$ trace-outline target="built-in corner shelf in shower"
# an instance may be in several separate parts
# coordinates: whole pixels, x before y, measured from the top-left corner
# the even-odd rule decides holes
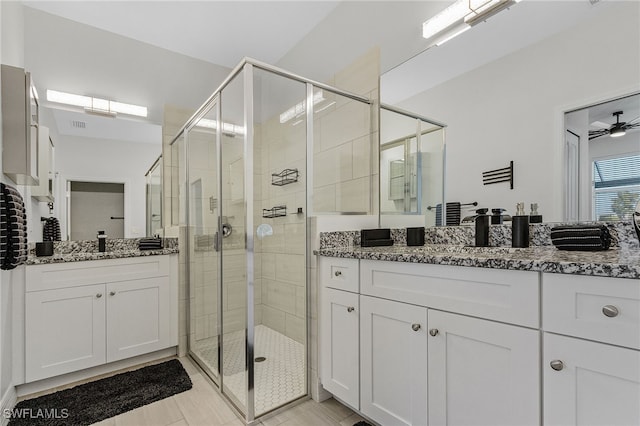
[[[278,173],[272,173],[272,185],[278,186],[282,186],[290,184],[298,181],[299,175],[298,169],[288,169],[288,168]]]
[[[276,206],[270,209],[263,209],[262,216],[264,218],[269,218],[282,217],[287,215],[287,210],[286,206],[282,205],[283,206]]]

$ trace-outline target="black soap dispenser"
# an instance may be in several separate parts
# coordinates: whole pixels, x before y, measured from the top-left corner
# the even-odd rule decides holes
[[[106,250],[106,240],[107,236],[104,231],[98,231],[97,237],[98,239],[98,251],[101,252],[105,252]]]
[[[524,248],[529,247],[529,216],[525,214],[524,209],[524,203],[517,203],[516,214],[512,218],[512,247],[520,248]]]
[[[489,222],[490,218],[487,214],[488,210],[487,208],[482,208],[476,210],[477,215],[475,219],[475,247],[489,247],[489,232],[490,224]]]

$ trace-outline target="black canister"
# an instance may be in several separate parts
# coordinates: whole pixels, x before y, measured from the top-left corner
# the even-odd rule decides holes
[[[512,247],[517,248],[524,248],[529,247],[529,216],[524,213],[524,203],[517,203],[517,213],[512,218]]]
[[[36,256],[40,257],[41,256],[52,256],[54,252],[54,246],[53,241],[45,241],[43,242],[36,242],[35,246],[35,250]]]
[[[424,246],[425,242],[425,227],[410,227],[406,229],[406,242],[407,246]]]
[[[106,240],[107,236],[104,231],[98,231],[98,236],[97,234],[98,242],[98,251],[101,252],[105,252],[106,250]]]
[[[502,213],[507,210],[500,208],[494,208],[493,210],[492,208],[491,224],[502,224],[504,219]]]
[[[476,210],[477,215],[475,219],[475,247],[489,247],[489,237],[490,219],[487,213],[489,209],[484,208]]]

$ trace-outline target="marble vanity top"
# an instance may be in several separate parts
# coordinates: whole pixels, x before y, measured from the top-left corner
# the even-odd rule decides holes
[[[97,249],[97,243],[93,240],[65,242],[54,242],[54,255],[37,257],[32,249],[26,261],[25,265],[34,265],[71,262],[108,259],[114,259],[147,256],[162,255],[178,253],[178,243],[177,238],[167,238],[163,239],[163,249],[153,250],[138,250],[138,243],[140,239],[136,238],[129,239],[113,239],[107,241],[107,251],[101,253]]]

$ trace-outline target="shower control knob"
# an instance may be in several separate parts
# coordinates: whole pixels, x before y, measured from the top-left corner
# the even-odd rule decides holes
[[[342,274],[343,273],[339,270],[337,270],[334,272],[334,276],[336,277],[340,277]]]
[[[101,298],[102,297],[102,293],[98,293],[97,295],[96,293],[96,298]]]
[[[556,371],[561,371],[564,367],[564,365],[562,361],[560,360],[554,360],[550,362],[550,364],[551,368]]]
[[[417,331],[421,329],[421,325],[416,323],[417,324],[412,324],[411,328],[412,328],[413,331]]]
[[[110,296],[113,296],[117,293],[115,291],[111,291],[110,294]]]
[[[354,311],[355,309],[354,307],[350,306],[346,308],[348,309],[347,310],[349,313]]]
[[[429,334],[433,337],[437,336],[439,334],[439,330],[435,328],[429,330]]]
[[[619,313],[619,311],[617,307],[612,305],[605,305],[602,309],[603,314],[608,317],[616,317]]]

